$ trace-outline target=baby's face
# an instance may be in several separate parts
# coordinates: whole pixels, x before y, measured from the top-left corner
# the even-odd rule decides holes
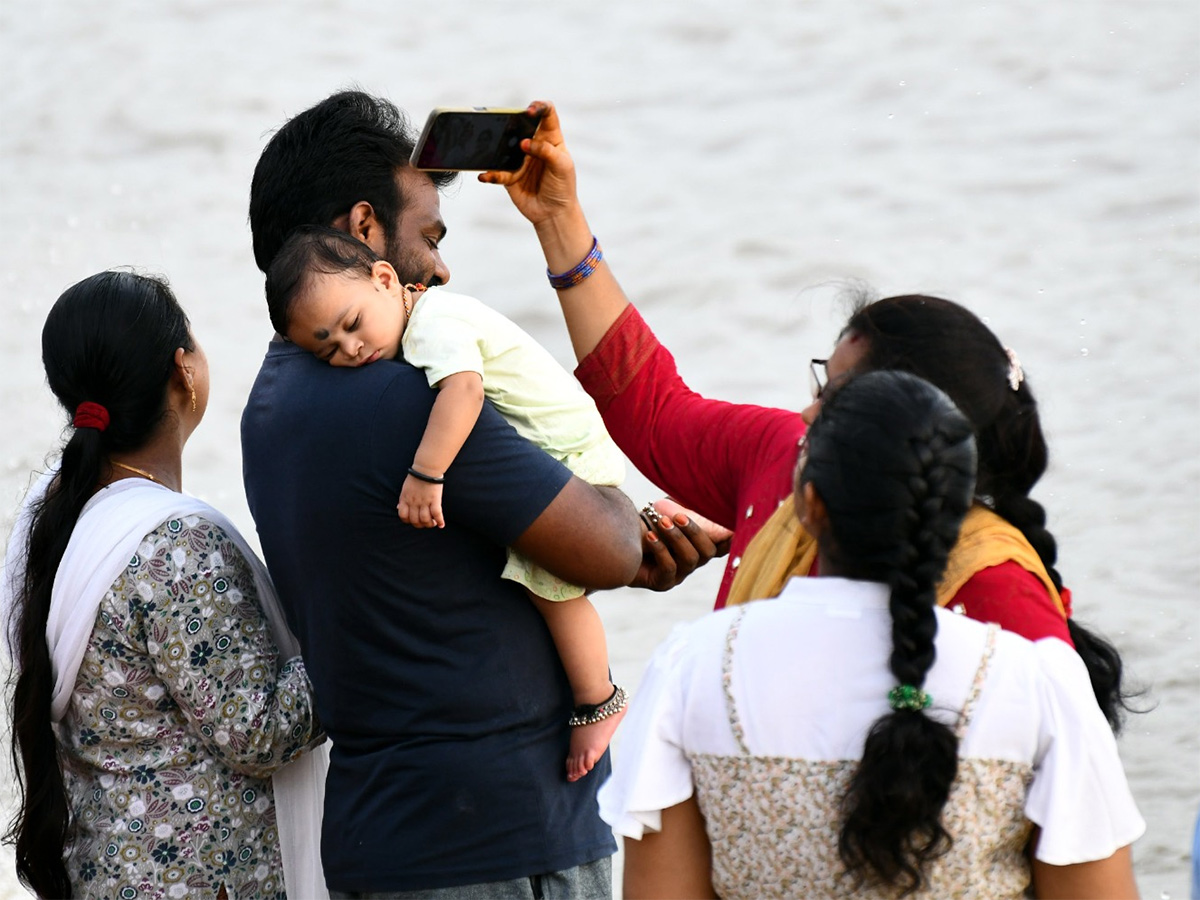
[[[286,337],[295,344],[334,366],[354,367],[398,356],[405,318],[402,296],[390,288],[389,283],[378,278],[367,278],[358,273],[322,274],[314,275],[290,312],[290,323]]]

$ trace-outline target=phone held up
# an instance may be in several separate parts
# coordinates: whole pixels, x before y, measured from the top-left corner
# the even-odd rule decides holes
[[[438,171],[482,171],[493,170],[514,171],[520,168],[525,157],[520,145],[523,139],[532,137],[540,121],[541,115],[530,115],[526,109],[476,107],[467,109],[436,108],[431,112],[411,157],[411,163],[417,170]]]

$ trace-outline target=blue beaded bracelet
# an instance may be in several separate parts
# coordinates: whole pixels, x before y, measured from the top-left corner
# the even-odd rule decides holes
[[[579,284],[594,272],[603,258],[603,254],[597,240],[593,235],[593,243],[590,250],[583,260],[570,270],[561,274],[553,274],[547,268],[547,276],[552,287],[556,290],[564,290]]]

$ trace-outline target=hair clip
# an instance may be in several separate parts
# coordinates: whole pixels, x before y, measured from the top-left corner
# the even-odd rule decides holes
[[[1019,360],[1014,351],[1010,348],[1004,348],[1009,362],[1009,368],[1007,374],[1008,384],[1013,391],[1017,391],[1024,380],[1024,373]]]
[[[929,707],[932,702],[932,697],[919,687],[907,684],[894,686],[888,693],[889,704],[893,710],[899,711],[903,710],[919,712]]]

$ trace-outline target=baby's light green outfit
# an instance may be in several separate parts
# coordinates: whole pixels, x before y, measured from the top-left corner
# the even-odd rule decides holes
[[[570,374],[543,347],[512,321],[474,298],[433,287],[417,299],[400,344],[405,360],[424,371],[431,386],[448,376],[462,372],[477,372],[481,377],[486,397],[520,434],[565,464],[577,476],[595,485],[619,485],[625,477],[625,459],[609,435],[595,405]],[[518,582],[540,597],[558,602],[583,595],[582,588],[565,582],[510,549],[502,577]],[[452,464],[446,477],[454,477]]]

